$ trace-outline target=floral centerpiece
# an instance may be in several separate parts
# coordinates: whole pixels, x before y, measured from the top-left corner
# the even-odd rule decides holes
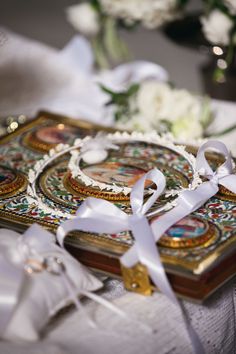
[[[115,91],[108,85],[101,84],[101,88],[108,98],[106,106],[110,115],[112,111],[115,126],[122,129],[145,131],[155,130],[161,133],[170,132],[177,139],[184,141],[207,137],[207,129],[214,117],[210,107],[210,101],[208,97],[202,97],[195,95],[184,89],[178,89],[167,83],[149,79],[131,83],[125,90]],[[190,0],[90,0],[67,8],[67,19],[80,33],[88,38],[94,51],[95,60],[98,67],[103,69],[120,61],[128,60],[128,50],[125,44],[121,39],[118,32],[118,28],[133,29],[140,25],[151,30],[159,28],[174,20],[184,17],[185,7]],[[200,19],[203,34],[215,53],[218,57],[217,68],[214,75],[217,82],[224,81],[224,72],[233,60],[233,52],[236,41],[236,0],[202,0],[203,7]],[[227,132],[236,127],[234,126],[229,128]]]
[[[101,88],[111,97],[107,104],[108,106],[112,106],[115,123],[116,128],[146,132],[154,130],[160,133],[171,133],[176,140],[187,141],[203,138],[206,134],[206,129],[213,120],[213,115],[210,106],[209,97],[201,97],[191,94],[188,90],[174,88],[170,84],[154,80],[145,80],[137,84],[131,85],[126,91],[120,92],[115,92],[105,87]]]

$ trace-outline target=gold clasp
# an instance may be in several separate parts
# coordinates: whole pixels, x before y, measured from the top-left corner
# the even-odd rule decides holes
[[[130,291],[138,293],[144,295],[149,296],[153,293],[153,288],[151,284],[147,268],[146,266],[141,264],[142,263],[137,263],[136,265],[130,268],[126,268],[121,263],[121,269],[125,288]]]

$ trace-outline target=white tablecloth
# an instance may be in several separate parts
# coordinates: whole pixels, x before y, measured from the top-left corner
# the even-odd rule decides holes
[[[156,294],[150,298],[128,293],[124,290],[121,282],[116,280],[108,280],[101,294],[110,299],[119,307],[129,314],[151,326],[156,332],[152,334],[148,334],[139,326],[131,321],[124,320],[97,304],[87,301],[86,307],[96,321],[98,329],[91,329],[82,314],[75,311],[72,307],[52,321],[44,331],[41,342],[36,343],[14,343],[0,342],[0,354],[37,354],[41,353],[54,354],[66,353],[73,354],[135,354],[139,353],[148,354],[188,354],[193,352],[179,311],[163,294]],[[86,78],[82,75],[74,75],[71,69],[66,68],[58,52],[41,44],[32,42],[13,35],[2,29],[0,47],[0,116],[23,113],[29,115],[35,114],[38,109],[48,109],[78,117],[88,118],[96,120],[88,109],[94,102],[86,102],[87,90],[94,89],[86,83]],[[184,302],[188,314],[206,349],[206,353],[236,354],[236,280],[234,279],[223,287],[202,306]],[[218,130],[236,121],[236,104],[213,100],[212,104],[216,111],[216,119],[211,129]],[[233,133],[223,138],[236,154],[236,135]]]

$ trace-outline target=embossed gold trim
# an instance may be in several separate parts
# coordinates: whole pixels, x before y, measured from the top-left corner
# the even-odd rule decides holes
[[[25,146],[34,150],[38,152],[38,151],[44,153],[48,153],[48,151],[56,146],[57,144],[43,142],[36,138],[35,134],[29,133],[27,133],[23,138],[22,142]]]
[[[216,234],[216,230],[215,226],[211,223],[209,223],[201,218],[197,217],[194,216],[194,218],[198,219],[202,222],[203,222],[206,227],[206,232],[202,235],[199,236],[195,238],[185,238],[173,237],[169,236],[165,233],[158,242],[160,246],[179,249],[184,248],[190,248],[197,247],[203,245],[209,244],[209,242]]]
[[[216,196],[220,199],[228,201],[236,202],[236,194],[234,194],[234,193],[230,191],[226,188],[224,186],[220,185],[219,191]]]
[[[49,192],[47,186],[46,181],[52,170],[53,171],[55,169],[55,165],[45,170],[39,179],[39,186],[45,196],[46,196],[51,200],[63,206],[68,207],[68,203],[62,200]],[[63,165],[62,166],[61,168],[65,167],[63,166],[65,162],[63,161],[60,162],[56,165],[59,166]],[[76,210],[77,208],[76,206],[70,205],[70,208]],[[66,189],[72,194],[68,187],[66,185]]]
[[[64,179],[64,183],[65,185],[70,187],[70,190],[74,193],[76,192],[78,196],[85,196],[83,197],[92,196],[98,198],[106,199],[107,200],[117,202],[124,202],[129,203],[129,199],[130,199],[129,195],[125,195],[121,193],[116,194],[113,192],[107,192],[103,190],[96,189],[91,186],[92,187],[87,187],[83,184],[79,184],[79,181],[75,179],[72,177],[70,172],[68,172]]]
[[[13,181],[6,185],[0,186],[0,198],[3,199],[9,198],[13,196],[15,196],[19,194],[25,190],[28,184],[27,178],[21,173],[19,172],[18,171],[15,178]]]

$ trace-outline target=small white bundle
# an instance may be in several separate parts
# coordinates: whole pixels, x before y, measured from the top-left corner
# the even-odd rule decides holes
[[[22,236],[12,230],[0,229],[0,315],[0,337],[4,339],[16,341],[20,340],[31,341],[38,340],[40,332],[52,316],[65,306],[73,302],[80,293],[97,290],[102,287],[102,283],[96,278],[84,267],[65,251],[55,244],[55,240],[53,235],[35,224],[28,229]]]

